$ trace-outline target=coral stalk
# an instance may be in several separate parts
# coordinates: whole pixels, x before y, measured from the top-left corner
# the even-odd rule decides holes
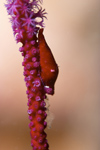
[[[46,97],[46,93],[49,94],[53,95],[54,93],[54,84],[57,78],[58,74],[58,67],[51,51],[45,40],[43,33],[44,22],[44,18],[46,18],[46,14],[45,9],[42,9],[41,5],[40,7],[41,0],[7,0],[7,4],[5,4],[9,16],[10,15],[11,16],[10,20],[12,24],[12,27],[15,38],[17,42],[21,42],[23,46],[19,48],[19,50],[22,54],[23,58],[22,66],[24,66],[24,70],[23,75],[25,76],[24,81],[25,79],[27,89],[26,93],[28,98],[28,102],[27,104],[29,108],[28,109],[28,113],[30,121],[29,125],[31,137],[32,138],[31,143],[32,148],[33,146],[33,150],[48,150],[49,146],[46,137],[47,136],[44,131],[45,127],[46,129],[47,123],[45,120],[47,115],[46,112],[46,108],[45,106],[46,104],[44,100]]]

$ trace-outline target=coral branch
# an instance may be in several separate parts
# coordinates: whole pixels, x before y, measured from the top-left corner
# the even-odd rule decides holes
[[[29,125],[31,137],[32,138],[31,143],[32,148],[33,146],[33,150],[48,150],[49,146],[46,137],[47,136],[44,131],[45,127],[46,129],[47,123],[45,120],[47,116],[46,111],[46,102],[45,104],[46,93],[49,94],[53,95],[54,93],[54,85],[58,75],[58,67],[56,63],[52,53],[46,42],[42,32],[44,30],[40,28],[44,26],[43,25],[44,18],[46,18],[45,13],[46,15],[45,9],[42,10],[42,8],[38,2],[42,3],[42,1],[40,0],[7,0],[7,4],[5,4],[9,16],[10,15],[11,16],[10,21],[11,21],[14,34],[16,41],[22,43],[22,47],[19,48],[19,50],[22,54],[23,58],[22,66],[24,66],[24,70],[23,75],[25,76],[24,81],[25,79],[27,89],[26,93],[28,98],[28,102],[27,104],[29,108],[28,109],[28,113],[30,121]]]

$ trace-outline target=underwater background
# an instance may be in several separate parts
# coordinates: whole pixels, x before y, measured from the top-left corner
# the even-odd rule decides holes
[[[50,150],[100,150],[100,136],[99,132],[100,120],[100,56],[100,0],[75,0],[77,1],[69,0],[44,0],[43,4],[43,8],[45,8],[48,14],[47,16],[48,20],[45,20],[45,28],[44,33],[47,42],[51,49],[58,64],[59,68],[59,75],[55,85],[55,96],[48,96],[50,107],[50,113],[48,119],[48,125],[50,129],[46,129],[47,134],[47,138],[50,145]],[[22,57],[18,50],[21,44],[16,44],[6,10],[4,6],[5,1],[0,1],[0,150],[31,150],[30,142],[31,140],[30,135],[30,131],[28,126],[29,122],[27,111],[27,101],[26,88],[24,80],[22,62]],[[52,125],[50,124],[53,119]]]

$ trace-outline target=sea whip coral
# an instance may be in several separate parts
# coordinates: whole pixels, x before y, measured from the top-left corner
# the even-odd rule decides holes
[[[22,52],[22,56],[24,57],[22,64],[23,67],[24,65],[24,70],[23,74],[25,77],[24,81],[25,79],[27,89],[26,93],[28,98],[28,102],[27,105],[29,106],[28,111],[30,121],[29,125],[31,137],[32,138],[31,143],[32,148],[33,146],[33,150],[48,150],[49,146],[46,137],[47,136],[44,131],[45,127],[46,129],[47,123],[45,120],[47,115],[46,112],[46,108],[45,106],[46,104],[44,100],[46,97],[46,93],[49,94],[53,95],[54,93],[54,84],[57,78],[58,74],[58,67],[51,51],[46,42],[43,34],[44,20],[46,14],[45,9],[44,9],[39,5],[43,2],[40,0],[7,0],[7,4],[5,4],[8,13],[11,17],[10,18],[12,25],[13,32],[17,43],[20,42],[22,43],[22,47],[19,48],[19,51]]]

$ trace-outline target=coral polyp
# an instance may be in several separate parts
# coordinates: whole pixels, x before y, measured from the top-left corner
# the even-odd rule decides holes
[[[46,13],[45,10],[39,5],[43,2],[42,1],[36,0],[7,0],[7,4],[5,4],[9,16],[10,14],[10,19],[12,26],[13,31],[16,41],[22,43],[22,47],[19,48],[19,50],[22,54],[23,58],[22,67],[23,65],[24,69],[23,75],[25,76],[24,80],[26,84],[27,90],[26,92],[28,100],[28,113],[30,122],[29,124],[30,132],[32,140],[31,141],[31,145],[33,148],[33,150],[48,150],[49,146],[46,138],[47,136],[44,131],[45,127],[46,129],[47,123],[45,120],[47,116],[46,111],[46,104],[44,100],[47,97],[46,94],[50,94],[53,95],[54,93],[54,85],[58,75],[58,66],[50,49],[45,40],[43,33],[43,24]]]

